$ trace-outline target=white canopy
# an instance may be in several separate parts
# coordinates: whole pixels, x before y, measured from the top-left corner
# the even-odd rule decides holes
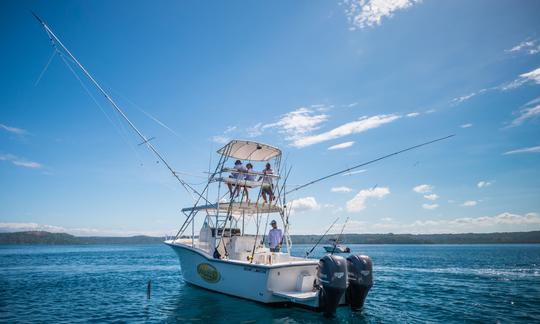
[[[281,155],[281,150],[277,148],[264,144],[251,141],[241,140],[233,140],[216,152],[220,153],[219,154],[234,158],[241,160],[262,161],[266,161],[278,156]]]

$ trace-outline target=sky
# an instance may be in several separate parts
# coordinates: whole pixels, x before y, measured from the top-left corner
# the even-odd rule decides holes
[[[384,0],[308,1],[4,1],[0,2],[0,36],[3,41],[0,68],[0,231],[44,230],[82,235],[174,234],[185,218],[179,210],[193,201],[97,92],[69,61],[55,53],[44,31],[29,11],[36,11],[130,117],[189,184],[201,189],[210,165],[218,160],[217,150],[232,138],[249,139],[281,147],[284,160],[292,169],[288,183],[293,186],[428,140],[454,134],[453,138],[373,164],[302,189],[288,196],[292,234],[321,234],[339,216],[334,233],[347,221],[345,233],[446,233],[524,231],[540,229],[540,1]]]

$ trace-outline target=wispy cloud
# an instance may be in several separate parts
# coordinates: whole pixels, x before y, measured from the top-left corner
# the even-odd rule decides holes
[[[491,186],[492,182],[488,181],[480,181],[477,183],[477,187],[480,188],[484,188],[490,186]]]
[[[138,235],[157,236],[163,236],[167,231],[129,230],[115,230],[107,229],[85,228],[68,228],[60,226],[41,224],[30,222],[5,222],[0,224],[0,232],[9,232],[32,231],[45,231],[55,233],[66,233],[78,236],[119,236],[121,237]]]
[[[431,200],[433,201],[438,199],[440,197],[436,194],[430,194],[422,196],[426,199]]]
[[[411,112],[413,113],[409,113],[405,116],[410,118],[412,117],[416,117],[420,115],[420,113],[418,112]]]
[[[520,87],[526,84],[534,83],[535,84],[540,84],[540,67],[529,72],[521,74],[517,78],[512,81],[508,82],[489,88],[485,88],[475,92],[463,96],[457,97],[451,100],[452,104],[456,105],[468,100],[474,97],[488,92],[497,91],[507,91],[515,89]]]
[[[504,212],[493,216],[487,216],[446,219],[418,220],[408,223],[401,223],[394,221],[382,221],[377,223],[357,221],[355,220],[349,222],[345,232],[349,233],[386,233],[390,232],[397,233],[462,233],[477,232],[526,231],[540,229],[540,216],[536,213],[529,213],[521,215],[508,212]]]
[[[15,166],[28,168],[35,169],[42,168],[41,164],[37,162],[27,160],[23,158],[18,157],[12,154],[0,154],[0,161],[7,161],[11,162]]]
[[[222,135],[216,135],[211,138],[213,142],[217,143],[218,144],[227,144],[230,140],[230,138],[226,136]]]
[[[350,25],[350,29],[352,30],[381,25],[383,18],[392,18],[396,12],[406,9],[421,2],[421,0],[344,0],[343,3],[345,7],[345,13]]]
[[[530,55],[532,55],[540,53],[540,41],[537,39],[530,39],[523,41],[510,49],[506,50],[506,52],[513,53],[524,53]]]
[[[346,142],[338,144],[328,147],[328,150],[332,150],[343,149],[348,148],[354,145],[355,142],[353,141],[349,141],[347,142]]]
[[[304,137],[319,128],[321,124],[327,120],[329,116],[323,113],[318,113],[309,108],[302,107],[281,116],[281,117],[277,122],[260,126],[262,130],[269,128],[277,128],[281,133],[286,135],[287,139],[294,141]]]
[[[352,190],[351,188],[344,186],[340,186],[342,187],[335,187],[331,188],[331,192],[337,192],[344,193],[351,192]]]
[[[346,204],[346,210],[349,212],[358,212],[364,210],[366,207],[365,203],[367,199],[372,198],[382,199],[384,197],[390,194],[390,191],[388,187],[379,187],[374,189],[365,189],[360,191],[353,199],[349,200]]]
[[[391,114],[389,115],[379,115],[368,117],[365,116],[356,121],[350,122],[342,125],[329,131],[315,135],[305,136],[301,136],[297,138],[292,142],[292,146],[299,148],[301,148],[327,141],[340,138],[348,135],[361,133],[371,129],[377,128],[385,124],[390,123],[400,118],[398,115]]]
[[[471,200],[467,200],[469,201],[466,201],[462,204],[460,205],[463,207],[473,207],[477,205],[478,204],[477,201]]]
[[[503,155],[507,155],[525,153],[540,153],[540,146],[535,146],[533,147],[527,147],[513,150],[505,152]]]
[[[421,185],[415,186],[413,189],[414,192],[422,194],[426,194],[432,192],[432,190],[435,188],[432,186],[427,184],[423,184]]]
[[[463,124],[459,126],[462,128],[469,128],[473,126],[473,124],[471,123],[466,123],[468,124]]]
[[[0,124],[0,129],[1,129],[10,133],[18,135],[26,135],[29,133],[24,129],[6,125],[4,124]]]
[[[359,174],[363,173],[367,171],[366,169],[362,169],[360,170],[350,171],[343,174],[343,176],[348,176],[352,175]]]
[[[428,210],[433,210],[438,208],[440,206],[437,204],[424,204],[426,203],[422,204],[422,208]]]
[[[537,103],[539,98],[536,99],[528,103],[517,113],[520,115],[516,118],[510,123],[508,127],[514,127],[522,125],[525,122],[531,119],[534,119],[540,116],[540,104],[532,105],[531,106],[531,102]]]

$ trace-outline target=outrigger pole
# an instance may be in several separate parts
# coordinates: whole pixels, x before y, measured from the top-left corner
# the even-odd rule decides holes
[[[285,193],[288,194],[299,190],[308,186],[327,179],[337,175],[352,171],[353,170],[382,160],[405,152],[440,141],[441,141],[452,137],[456,135],[454,134],[448,136],[440,138],[426,142],[400,150],[369,161],[340,171],[338,171],[329,175],[322,177],[299,186]]]
[[[207,199],[200,193],[190,185],[180,178],[170,165],[158,151],[150,142],[154,138],[148,138],[144,135],[139,130],[116,103],[112,98],[90,74],[85,68],[72,54],[63,44],[60,40],[42,19],[36,14],[32,12],[33,15],[39,22],[45,30],[52,44],[61,55],[61,51],[58,50],[57,43],[63,49],[82,71],[86,76],[111,104],[114,108],[128,124],[133,131],[142,139],[142,143],[139,145],[144,145],[162,162],[190,195],[195,194],[198,196],[198,200],[202,199],[209,203]],[[191,197],[195,200],[195,197]]]

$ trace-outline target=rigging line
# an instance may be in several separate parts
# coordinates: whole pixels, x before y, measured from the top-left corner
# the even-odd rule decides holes
[[[34,13],[32,13],[46,31],[62,48],[75,62],[78,66],[110,103],[113,107],[126,121],[133,130],[145,143],[149,150],[151,150],[154,154],[169,170],[172,174],[192,197],[195,200],[194,194],[207,201],[198,191],[188,184],[181,178],[175,174],[173,168],[169,164],[157,150],[139,130],[125,114],[111,97],[91,75],[84,67],[63,44],[59,39],[52,31],[45,22]]]
[[[120,137],[124,142],[124,143],[128,145],[134,153],[139,161],[141,163],[142,159],[123,133],[118,129],[118,125],[116,125],[110,117],[105,111],[101,105],[86,86],[75,71],[73,69],[62,53],[58,52],[59,56],[68,68],[79,82],[81,86],[89,96],[102,112],[113,127]],[[55,48],[56,52],[58,50]]]
[[[37,86],[48,68],[55,56],[57,52],[56,48],[53,48],[53,51],[49,58],[48,62],[42,70],[37,79],[34,85],[35,86]]]
[[[441,141],[452,137],[456,135],[454,134],[448,136],[440,138],[426,142],[400,150],[369,161],[352,167],[347,169],[335,172],[331,174],[315,180],[309,182],[291,190],[287,192],[287,194],[301,189],[318,182],[325,180],[334,176],[348,172],[357,168],[365,166],[382,160],[414,149],[434,143],[440,141]]]

